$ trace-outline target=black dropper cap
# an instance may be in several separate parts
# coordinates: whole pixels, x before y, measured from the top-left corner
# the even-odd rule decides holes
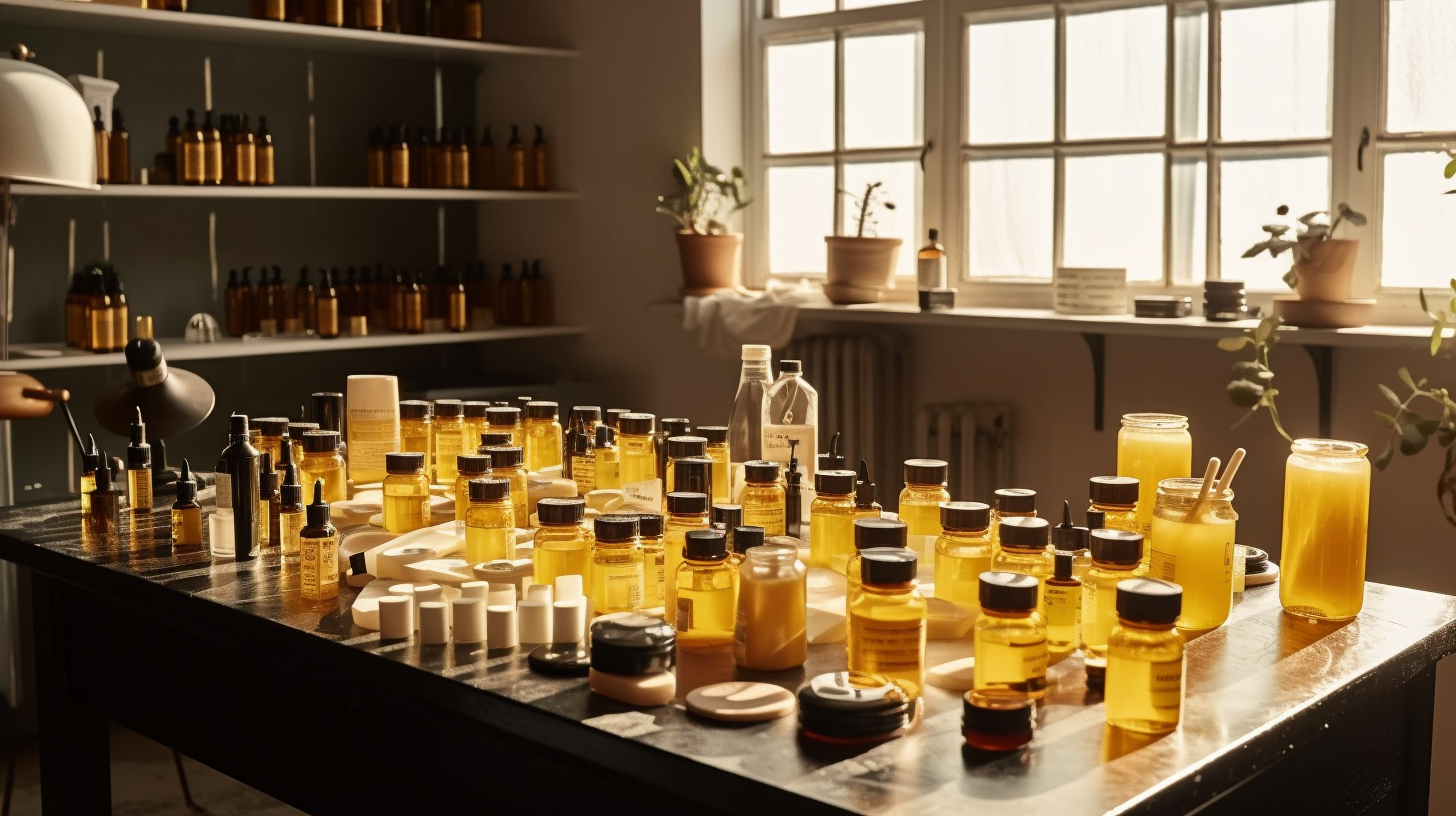
[[[867,509],[872,508],[875,502],[875,494],[876,484],[870,480],[866,461],[861,458],[855,488],[855,503],[857,508]]]
[[[1179,585],[1159,580],[1138,578],[1121,581],[1116,586],[1116,609],[1119,619],[1155,624],[1173,625],[1181,613],[1182,599],[1182,589]]]
[[[1054,554],[1054,578],[1060,580],[1066,581],[1071,579],[1073,574],[1074,558],[1074,553],[1070,551],[1058,549]]]
[[[1003,549],[1036,550],[1045,548],[1050,538],[1050,526],[1046,519],[1034,517],[1011,517],[1000,520],[999,537]]]
[[[861,579],[863,584],[880,585],[904,584],[914,580],[918,569],[918,556],[914,551],[901,547],[885,548],[860,549],[861,563]]]
[[[112,489],[112,477],[109,457],[104,450],[101,454],[101,462],[96,471],[96,491],[108,491]]]
[[[736,553],[742,554],[752,547],[764,545],[765,529],[757,526],[734,526],[733,531],[733,548]]]
[[[330,525],[331,508],[329,503],[323,500],[323,479],[317,479],[314,484],[314,495],[313,502],[306,506],[306,524],[311,527],[325,527]]]
[[[188,460],[184,457],[176,489],[178,503],[185,503],[195,501],[197,494],[197,484],[191,472]]]
[[[302,488],[296,467],[293,463],[289,461],[284,470],[283,483],[280,489],[280,499],[283,505],[293,507],[301,505],[303,501]]]
[[[144,469],[151,467],[151,450],[150,445],[146,443],[146,427],[139,406],[136,410],[136,418],[130,426],[130,440],[127,450],[127,461],[128,469]]]
[[[685,544],[684,555],[687,560],[714,562],[721,561],[727,558],[728,553],[725,531],[716,529],[688,530],[685,535]]]
[[[279,492],[279,478],[272,460],[271,452],[262,452],[259,458],[259,469],[260,473],[259,482],[260,498],[266,500],[272,498],[274,494]]]
[[[957,530],[984,530],[989,527],[990,519],[990,506],[980,502],[948,502],[940,504],[940,514],[942,528]]]
[[[101,455],[98,450],[94,439],[94,435],[88,433],[89,450],[82,454],[82,464],[83,472],[95,472],[101,469]]]
[[[846,458],[840,451],[840,443],[842,436],[842,432],[836,431],[830,441],[827,452],[817,455],[817,470],[844,470],[847,462]]]
[[[853,520],[853,544],[858,551],[873,548],[903,548],[907,546],[908,536],[908,526],[905,522],[893,519],[867,518]]]
[[[615,431],[608,425],[603,424],[595,426],[595,446],[600,448],[615,444]]]
[[[1056,550],[1076,551],[1088,548],[1088,528],[1073,526],[1069,501],[1064,500],[1064,512],[1062,522],[1052,530],[1052,542]]]
[[[1037,609],[1039,580],[1035,576],[1008,572],[984,572],[979,577],[979,599],[981,607],[989,609],[1013,611],[1026,611]]]

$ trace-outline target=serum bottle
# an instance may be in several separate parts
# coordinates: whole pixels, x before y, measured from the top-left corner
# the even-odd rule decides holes
[[[279,547],[285,560],[296,560],[300,553],[300,538],[301,532],[306,523],[306,514],[303,502],[303,493],[296,466],[291,462],[286,465],[280,490],[280,500],[278,522]]]
[[[1054,555],[1054,574],[1045,581],[1044,594],[1047,617],[1047,650],[1053,654],[1067,654],[1080,647],[1081,584],[1073,571],[1074,553],[1064,550],[1057,550]]]
[[[1149,579],[1124,580],[1117,585],[1117,622],[1109,637],[1105,702],[1108,724],[1122,729],[1149,734],[1165,734],[1177,728],[1182,710],[1185,640],[1174,624],[1181,612],[1182,590],[1175,584]]]
[[[324,501],[323,482],[315,481],[313,502],[306,509],[306,526],[300,531],[301,575],[301,594],[304,599],[314,600],[336,598],[338,594],[338,534],[330,519],[331,508],[329,503]]]
[[[918,566],[917,553],[907,548],[869,548],[860,553],[861,591],[850,606],[848,625],[848,669],[882,675],[895,682],[911,699],[920,697],[925,681],[927,602],[917,588],[915,578]]]
[[[101,468],[101,455],[98,451],[93,435],[88,434],[89,449],[82,457],[81,474],[79,478],[80,498],[80,507],[83,518],[89,513],[90,507],[91,493],[96,489],[97,477],[98,472]]]
[[[258,521],[260,528],[260,537],[259,546],[265,548],[278,546],[280,533],[281,494],[279,488],[279,476],[273,465],[271,453],[263,452],[259,458],[259,482]]]
[[[154,507],[150,446],[146,441],[146,427],[139,408],[136,409],[136,417],[130,428],[130,440],[127,450],[127,471],[129,504],[134,512],[151,512]]]
[[[171,510],[171,535],[173,549],[196,549],[202,546],[202,509],[196,498],[197,494],[197,485],[191,473],[188,461],[184,458],[177,486],[177,498]]]
[[[97,470],[96,488],[92,492],[89,513],[84,517],[86,532],[93,536],[112,537],[119,535],[120,527],[120,514],[123,497],[121,489],[113,486],[108,456],[103,451],[101,463]]]

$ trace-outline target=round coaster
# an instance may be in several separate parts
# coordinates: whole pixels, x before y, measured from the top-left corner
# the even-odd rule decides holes
[[[968,657],[937,665],[926,670],[926,684],[953,691],[970,691],[973,687],[973,673],[975,661],[975,657]]]
[[[528,654],[528,662],[530,669],[539,673],[560,676],[586,677],[591,665],[589,653],[577,643],[548,643],[535,648]]]
[[[1278,580],[1279,574],[1279,567],[1274,562],[1270,561],[1265,572],[1245,576],[1245,587],[1254,586],[1259,586],[1271,584]]]
[[[795,694],[776,685],[754,682],[732,681],[701,687],[690,692],[686,698],[686,705],[689,711],[709,719],[732,722],[757,722],[777,719],[793,713],[796,707]]]

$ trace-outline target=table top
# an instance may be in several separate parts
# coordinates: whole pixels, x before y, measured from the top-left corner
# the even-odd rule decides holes
[[[864,749],[824,749],[798,738],[794,717],[752,725],[722,725],[691,716],[680,703],[691,688],[730,679],[754,679],[796,690],[809,676],[845,668],[844,644],[814,645],[804,669],[769,674],[736,669],[728,651],[679,652],[677,703],[637,710],[590,693],[586,679],[546,677],[529,671],[524,650],[486,650],[473,646],[422,646],[414,639],[381,643],[377,633],[355,627],[348,609],[355,592],[342,585],[338,601],[305,602],[296,588],[297,566],[282,563],[276,549],[246,563],[211,558],[204,552],[172,553],[166,511],[131,524],[122,541],[95,541],[82,535],[75,500],[0,509],[0,557],[131,605],[141,605],[194,627],[200,636],[307,646],[311,657],[340,664],[339,694],[347,697],[350,683],[371,683],[528,741],[714,808],[723,808],[730,789],[733,808],[797,806],[803,812],[851,811],[877,814],[1002,813],[1162,813],[1190,811],[1319,734],[1333,720],[1379,691],[1402,684],[1456,649],[1456,597],[1368,583],[1363,614],[1344,625],[1313,624],[1282,614],[1275,586],[1252,588],[1238,597],[1228,625],[1189,642],[1182,727],[1158,740],[1106,728],[1099,694],[1086,688],[1081,660],[1076,654],[1051,666],[1034,744],[1020,753],[985,758],[962,751],[960,695],[928,688],[923,721],[906,737]],[[969,641],[931,641],[927,656],[930,666],[970,654]]]

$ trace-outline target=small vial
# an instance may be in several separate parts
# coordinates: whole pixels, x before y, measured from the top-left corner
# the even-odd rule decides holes
[[[300,466],[300,475],[304,484],[311,484],[316,481],[323,481],[323,501],[330,503],[347,500],[347,483],[344,460],[338,449],[340,434],[336,431],[308,431],[303,434],[303,454]]]
[[[861,591],[850,606],[848,624],[848,670],[884,675],[900,686],[911,699],[918,698],[924,688],[927,604],[915,584],[918,560],[914,551],[906,548],[872,548],[860,552]]]
[[[436,400],[433,405],[434,480],[435,484],[452,485],[457,475],[455,468],[457,455],[468,452],[465,447],[464,424],[464,406],[460,400]]]
[[[763,527],[767,536],[785,536],[785,490],[780,478],[780,465],[776,462],[758,460],[744,463],[744,486],[740,500],[744,510],[744,525]]]
[[[103,451],[101,455],[101,463],[97,470],[96,488],[90,494],[91,500],[88,514],[83,517],[84,529],[87,534],[98,537],[114,537],[120,534],[121,507],[124,499],[123,491],[113,484],[112,475],[109,465],[110,457]]]
[[[563,475],[578,483],[578,495],[583,496],[596,487],[591,458],[596,435],[595,428],[602,424],[600,406],[572,406],[563,437]],[[583,479],[591,483],[591,487],[583,487]]]
[[[639,494],[650,487],[650,483],[658,480],[656,446],[653,430],[655,423],[655,415],[642,413],[621,414],[618,439],[622,488]],[[657,489],[662,490],[659,482]]]
[[[934,577],[935,596],[979,615],[979,575],[991,570],[992,554],[989,536],[990,508],[987,504],[976,502],[947,502],[940,506],[940,522],[942,530],[935,544]]]
[[[710,508],[710,525],[725,531],[730,560],[734,560],[735,569],[738,562],[733,557],[735,553],[739,551],[735,546],[735,529],[743,525],[743,511],[741,505],[726,503],[713,503]]]
[[[303,433],[321,430],[319,423],[307,422],[289,422],[288,427],[288,437],[290,452],[290,461],[301,468],[303,453]]]
[[[330,504],[324,500],[324,484],[321,479],[314,482],[314,500],[306,509],[306,525],[300,532],[301,566],[300,570],[301,594],[304,599],[313,600],[336,598],[338,594],[339,573],[338,566],[338,535],[330,520]]]
[[[672,627],[660,619],[643,615],[627,615],[593,622],[590,630],[591,666],[589,673],[589,686],[594,693],[635,706],[662,706],[671,702],[676,692],[675,677],[671,671],[675,664],[677,636]]]
[[[306,513],[303,501],[303,493],[296,466],[290,462],[285,468],[280,492],[279,520],[278,525],[281,554],[285,560],[297,560],[300,554],[300,536],[302,528],[306,525]]]
[[[259,456],[259,491],[258,522],[260,526],[259,547],[266,548],[279,546],[280,536],[281,495],[279,485],[280,478],[271,461],[271,454],[264,453]]]
[[[89,514],[91,493],[96,489],[97,473],[101,464],[101,456],[96,447],[94,436],[88,434],[89,446],[89,451],[82,455],[81,474],[79,478],[80,504],[81,515],[83,519]]]
[[[853,537],[855,552],[846,564],[846,617],[861,589],[861,553],[865,550],[873,548],[904,548],[908,546],[908,525],[903,521],[892,519],[874,518],[876,519],[854,519],[853,524]]]
[[[1047,622],[1047,650],[1054,654],[1067,654],[1080,647],[1081,583],[1075,575],[1073,567],[1074,555],[1070,551],[1058,550],[1054,554],[1054,565],[1053,576],[1045,580],[1043,592]]]
[[[1074,575],[1080,580],[1091,566],[1091,559],[1089,546],[1090,532],[1089,528],[1076,526],[1072,522],[1071,508],[1069,500],[1063,500],[1063,521],[1051,530],[1052,543],[1052,551],[1065,551],[1073,553],[1073,565]]]
[[[667,514],[663,528],[664,534],[664,548],[663,567],[665,592],[664,603],[669,616],[675,615],[677,604],[677,585],[676,578],[678,567],[683,563],[686,535],[689,531],[710,528],[708,497],[701,493],[667,493]]]
[[[1020,488],[1006,488],[993,491],[992,512],[990,530],[993,556],[1000,551],[1000,523],[1002,519],[1018,517],[1037,517],[1036,503],[1037,495],[1035,490]]]
[[[975,624],[973,638],[975,658],[971,698],[976,704],[991,708],[1020,706],[1028,699],[1039,700],[1045,696],[1047,657],[1047,628],[1044,620],[1037,610],[1040,584],[1033,576],[1017,573],[992,571],[980,576],[980,601],[982,612]]]
[[[462,406],[462,453],[469,453],[472,440],[478,440],[488,427],[487,412],[490,407],[490,403],[483,401],[463,401]]]
[[[530,527],[529,494],[528,476],[523,467],[524,457],[523,449],[518,446],[487,446],[482,451],[491,457],[492,477],[509,479],[511,483],[511,499],[515,514],[515,524],[517,528],[526,529]]]
[[[905,486],[899,496],[898,513],[900,518],[909,525],[910,547],[923,556],[931,552],[941,531],[939,506],[951,500],[946,484],[949,463],[935,459],[911,459],[904,462],[904,474]]]
[[[1050,524],[1044,519],[1033,517],[1010,517],[1000,521],[1000,550],[993,556],[992,570],[999,572],[1013,572],[1028,575],[1038,580],[1038,608],[1043,609],[1041,583],[1052,574],[1052,559],[1047,547],[1050,542]]]
[[[184,458],[177,486],[177,498],[171,509],[171,541],[174,549],[193,549],[200,548],[202,544],[202,507],[197,501],[197,484],[191,473],[188,461]]]
[[[816,495],[810,507],[810,566],[832,569],[843,574],[853,553],[853,524],[855,513],[853,495],[856,473],[846,470],[817,471],[814,478]]]
[[[594,520],[594,542],[592,546],[589,573],[586,577],[587,593],[598,615],[638,610],[644,606],[645,580],[643,551],[638,538],[638,517],[634,515],[603,515]]]
[[[730,444],[728,440],[729,428],[725,426],[697,426],[696,433],[707,440],[707,457],[713,460],[712,479],[713,490],[711,498],[714,503],[730,501],[733,493]]]
[[[644,557],[644,606],[648,608],[661,607],[665,604],[666,590],[664,516],[659,514],[638,514],[638,534]]]
[[[589,572],[592,544],[595,536],[583,523],[585,515],[585,501],[580,498],[545,498],[538,503],[537,514],[541,525],[536,534],[533,555],[534,583],[553,586],[558,576],[571,575],[587,576]]]
[[[400,451],[405,452],[414,452],[426,454],[426,472],[433,481],[432,404],[424,400],[408,400],[399,402],[400,418]]]
[[[783,545],[764,545],[747,548],[739,570],[739,584],[736,621],[734,628],[734,662],[745,669],[763,671],[779,671],[801,666],[807,658],[806,608],[807,604],[807,568],[799,561],[797,548]],[[741,530],[735,542],[745,539]]]
[[[876,483],[870,480],[867,463],[861,458],[855,488],[855,518],[881,518],[883,510],[882,505],[876,501]]]
[[[465,520],[465,556],[468,564],[474,565],[488,561],[514,558],[515,528],[515,511],[511,501],[511,481],[503,478],[478,478],[468,483],[468,505]]]
[[[486,409],[487,425],[486,430],[496,433],[510,433],[512,437],[511,445],[524,447],[524,434],[521,419],[521,409],[510,406],[492,406]]]
[[[1095,685],[1101,682],[1106,663],[1108,640],[1116,620],[1116,597],[1115,588],[1119,582],[1140,576],[1139,562],[1143,546],[1143,537],[1137,533],[1118,530],[1097,530],[1091,536],[1092,566],[1082,584],[1082,636],[1088,682]]]
[[[594,431],[595,439],[591,454],[591,470],[595,479],[595,488],[605,490],[618,490],[622,488],[619,451],[615,443],[615,431],[607,425],[597,425]]]
[[[150,446],[146,441],[146,427],[143,421],[140,408],[136,408],[136,417],[130,428],[130,441],[127,448],[127,472],[129,505],[134,512],[150,512],[154,507]]]
[[[424,470],[424,455],[420,453],[393,452],[385,455],[386,475],[383,482],[383,519],[386,530],[398,534],[407,533],[430,525],[430,485]]]
[[[1181,718],[1185,661],[1185,640],[1174,624],[1181,612],[1182,589],[1175,584],[1149,579],[1122,580],[1116,587],[1117,623],[1109,636],[1106,674],[1105,701],[1108,724],[1122,729],[1149,734],[1164,734],[1176,730]]]
[[[470,503],[468,487],[470,481],[490,476],[492,460],[488,454],[462,453],[456,457],[456,468],[457,474],[454,485],[455,507],[455,517],[458,529],[464,526],[465,515]]]
[[[562,427],[559,421],[559,404],[548,401],[531,401],[525,405],[523,435],[527,467],[530,472],[540,472],[548,468],[562,466]]]
[[[676,598],[673,611],[679,646],[683,648],[721,646],[733,643],[738,596],[738,572],[729,562],[725,532],[717,529],[687,530],[683,559],[675,575]]]
[[[265,452],[270,454],[274,463],[280,462],[283,455],[282,448],[288,445],[288,419],[284,417],[262,417],[252,419],[251,425],[259,430],[259,440],[257,444],[260,454]]]
[[[1138,479],[1127,476],[1100,476],[1089,479],[1089,510],[1102,511],[1104,520],[1103,526],[1108,529],[1114,529],[1141,533],[1137,518],[1140,484]]]

